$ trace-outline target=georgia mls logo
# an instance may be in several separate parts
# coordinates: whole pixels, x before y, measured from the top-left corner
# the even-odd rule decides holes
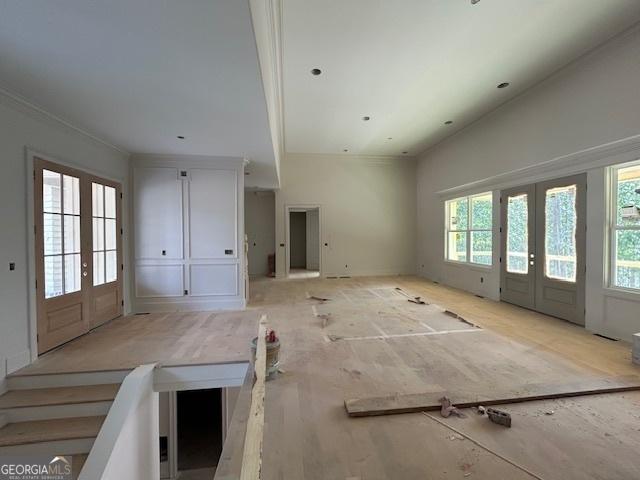
[[[0,468],[0,480],[65,480],[71,478],[72,468],[70,461],[64,456],[56,456],[50,460],[51,457],[44,457],[40,455],[32,457],[26,456],[12,458],[8,461],[2,461]]]

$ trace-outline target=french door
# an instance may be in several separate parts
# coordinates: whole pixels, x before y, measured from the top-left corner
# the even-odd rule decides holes
[[[586,228],[586,175],[582,174],[508,189],[501,192],[501,300],[584,325],[585,304]]]
[[[34,164],[34,202],[38,353],[43,353],[121,315],[123,310],[122,287],[121,186],[117,183],[35,157]]]

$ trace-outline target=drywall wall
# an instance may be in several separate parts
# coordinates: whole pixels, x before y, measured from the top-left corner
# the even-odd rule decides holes
[[[319,250],[320,246],[319,235],[319,213],[318,209],[311,209],[306,212],[306,265],[308,270],[319,270]]]
[[[183,156],[172,155],[134,155],[131,160],[133,171],[133,253],[135,261],[133,284],[136,311],[148,312],[155,311],[241,309],[245,307],[244,280],[244,191],[243,158],[234,157]]]
[[[245,230],[248,240],[248,267],[250,276],[265,276],[268,272],[268,255],[275,253],[275,195],[273,191],[245,191]]]
[[[418,240],[417,271],[425,277],[493,298],[499,298],[499,271],[496,254],[492,269],[454,265],[444,261],[444,200],[465,194],[483,192],[579,172],[588,172],[587,221],[587,328],[606,335],[629,339],[629,334],[638,331],[637,310],[640,306],[639,295],[616,291],[604,287],[605,165],[640,158],[640,65],[637,54],[640,49],[640,27],[635,27],[558,72],[547,80],[426,152],[419,160],[417,177],[418,189]],[[499,217],[494,211],[494,230],[499,226]],[[494,231],[494,250],[499,248],[498,238]]]
[[[0,212],[5,224],[0,233],[0,306],[0,381],[4,378],[6,370],[13,371],[25,365],[31,360],[30,343],[31,334],[35,342],[35,329],[30,329],[30,313],[35,318],[35,303],[32,303],[31,295],[35,295],[35,278],[30,275],[29,261],[33,261],[33,253],[29,245],[33,240],[32,211],[28,193],[32,187],[32,172],[29,167],[27,150],[40,154],[48,159],[94,173],[121,182],[125,191],[128,187],[128,155],[87,136],[8,94],[0,93],[0,157],[2,161],[3,172],[0,178]],[[129,281],[127,248],[128,232],[124,231],[125,269],[124,275],[125,291]],[[129,295],[125,293],[125,312],[130,311]],[[127,221],[127,197],[122,220]],[[15,270],[9,270],[9,263],[15,263]]]
[[[306,212],[290,212],[290,236],[289,240],[290,246],[290,268],[305,269],[307,265],[306,262],[307,253],[306,234]]]
[[[285,213],[287,207],[320,207],[321,249],[320,253],[321,271],[324,276],[403,274],[413,273],[415,268],[415,235],[416,199],[415,164],[412,158],[373,157],[340,155],[287,154],[281,165],[281,188],[276,193],[277,274],[281,277],[285,275],[286,230]]]

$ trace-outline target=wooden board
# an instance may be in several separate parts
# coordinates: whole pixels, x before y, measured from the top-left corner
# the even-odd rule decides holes
[[[353,417],[376,416],[441,410],[440,398],[447,395],[456,407],[463,408],[509,404],[541,400],[545,400],[610,393],[616,393],[640,390],[640,377],[632,376],[621,377],[587,380],[562,384],[532,384],[500,392],[492,392],[492,396],[482,396],[442,391],[423,393],[347,399],[344,404],[349,416]]]
[[[258,332],[256,351],[256,355],[254,367],[256,379],[252,389],[251,399],[251,403],[245,436],[242,466],[240,480],[259,480],[261,476],[262,453],[264,422],[264,412],[266,365],[266,315],[263,315],[260,320]]]

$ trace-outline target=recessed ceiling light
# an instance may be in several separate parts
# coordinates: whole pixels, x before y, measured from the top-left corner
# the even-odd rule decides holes
[[[449,121],[445,121],[444,124],[446,125],[450,125],[454,122],[451,120],[447,120]]]
[[[480,2],[480,0],[471,0],[471,4],[474,5]]]
[[[343,149],[343,152],[347,152],[350,150],[347,149]]]
[[[406,151],[403,151],[402,154],[407,154],[410,152]]]
[[[245,175],[247,176],[251,174],[250,173],[249,171],[245,171],[244,174]]]
[[[183,140],[185,139],[185,137],[181,135],[178,135],[177,138]]]
[[[388,137],[387,140],[392,140],[392,137]]]
[[[368,121],[370,120],[370,116],[363,116],[362,119],[364,121]]]
[[[313,68],[311,71],[311,74],[315,76],[317,76],[321,74],[322,72],[321,70],[317,68]]]
[[[497,87],[497,88],[502,89],[507,87],[511,84],[507,82],[502,82],[504,83],[500,83]]]

